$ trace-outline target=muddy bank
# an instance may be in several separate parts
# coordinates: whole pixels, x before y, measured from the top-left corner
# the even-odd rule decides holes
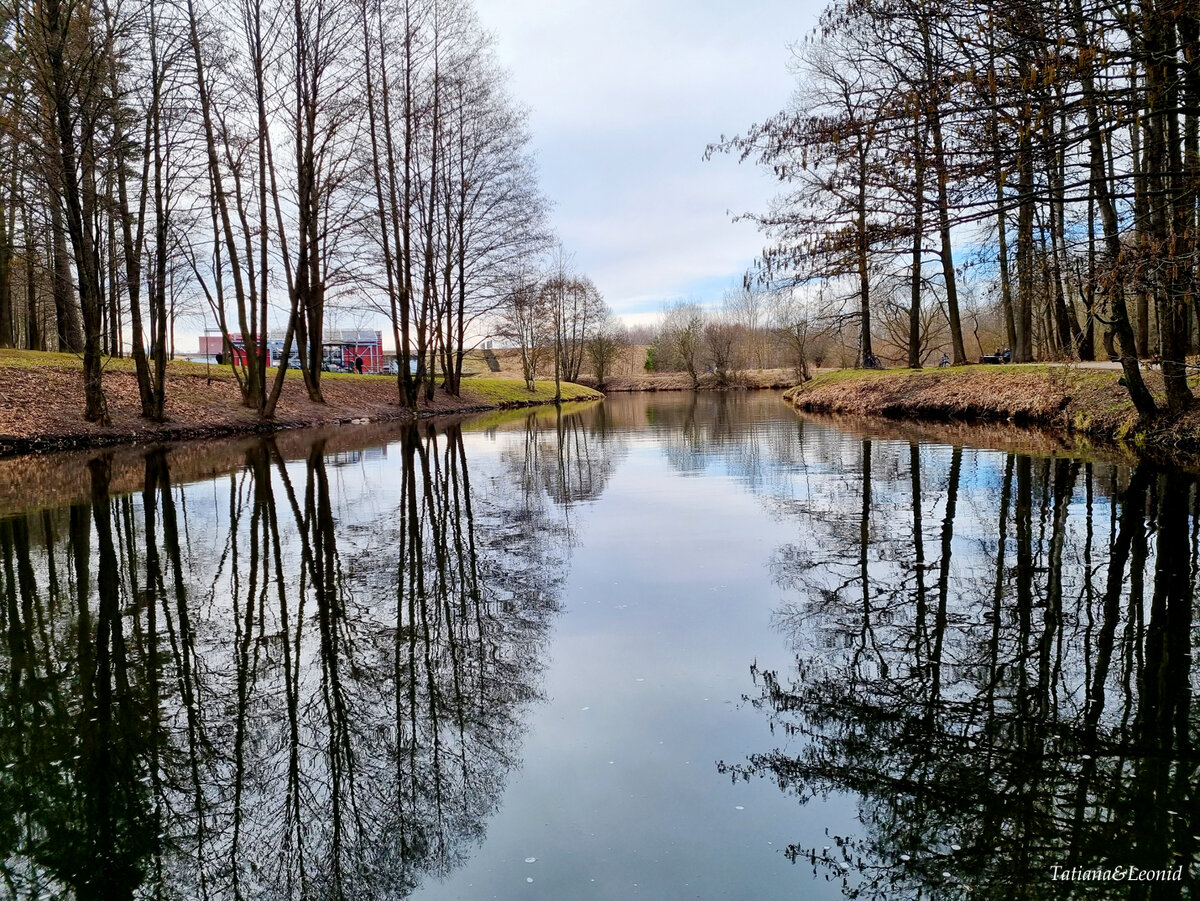
[[[817,413],[950,423],[1009,423],[1046,429],[1095,442],[1124,446],[1145,454],[1176,459],[1200,456],[1200,405],[1179,418],[1162,417],[1151,424],[1140,423],[1118,372],[1052,364],[953,367],[933,370],[848,370],[826,373],[785,393],[785,400],[799,410]],[[1161,399],[1162,383],[1158,373],[1146,373],[1147,385]]]
[[[311,402],[300,378],[289,374],[274,420],[264,422],[242,405],[238,386],[228,368],[173,362],[168,369],[165,422],[153,423],[141,418],[137,384],[130,360],[111,360],[103,377],[112,425],[100,426],[83,420],[83,387],[80,361],[70,355],[6,351],[0,354],[0,458],[35,452],[136,445],[261,434],[308,427],[413,419],[411,411],[398,403],[398,389],[395,377],[328,374],[321,380],[325,404]],[[532,394],[522,384],[496,379],[464,380],[461,398],[437,391],[432,401],[421,400],[418,416],[427,417],[541,404],[553,401],[553,383],[540,383]],[[577,385],[563,384],[564,400],[586,400],[600,397],[594,390]]]

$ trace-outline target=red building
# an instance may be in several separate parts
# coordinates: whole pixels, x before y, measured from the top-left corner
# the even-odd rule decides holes
[[[357,371],[360,360],[362,373],[382,373],[384,364],[381,330],[335,330],[325,332],[323,344],[323,369],[336,368],[351,372]],[[210,330],[200,337],[199,353],[216,361],[219,355],[221,363],[233,363],[244,366],[246,361],[245,345],[240,334],[229,334],[232,360],[224,360],[224,340],[219,330]],[[283,353],[283,333],[271,333],[263,344],[261,353],[268,366],[278,365]],[[298,366],[298,352],[293,338],[289,367]]]
[[[225,350],[222,334],[216,330],[210,330],[201,336],[199,340],[199,353],[204,356],[213,358],[214,361],[223,364],[232,362],[240,366],[246,365],[246,352],[243,340],[240,334],[233,334],[229,336],[231,348],[232,361],[224,359]],[[268,341],[261,349],[260,356],[265,359],[267,367],[273,365],[276,361]]]
[[[384,362],[381,330],[328,330],[324,336],[325,360],[339,366],[348,371],[358,371],[356,361],[361,360],[363,373],[382,373]]]

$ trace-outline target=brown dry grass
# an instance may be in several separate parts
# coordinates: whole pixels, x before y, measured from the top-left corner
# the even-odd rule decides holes
[[[869,371],[849,370],[827,373],[784,394],[787,401],[800,410],[830,414],[947,421],[1007,422],[1051,428],[1101,441],[1127,443],[1144,452],[1193,455],[1200,452],[1200,409],[1147,424],[1139,421],[1125,388],[1119,382],[1120,372],[1051,364],[972,366],[920,371],[900,370]],[[1161,375],[1146,372],[1147,385],[1159,397],[1162,391]]]
[[[161,425],[141,419],[139,393],[131,360],[111,360],[105,369],[104,384],[112,425],[103,427],[84,420],[82,367],[78,358],[68,354],[52,354],[24,351],[0,351],[0,456],[40,449],[102,446],[220,436],[364,420],[381,421],[410,418],[409,412],[399,404],[395,377],[325,373],[321,382],[326,404],[312,403],[299,376],[289,374],[272,424],[264,425],[253,411],[242,406],[238,386],[228,368],[178,362],[168,365],[166,419]],[[437,392],[432,402],[420,402],[421,415],[446,414],[547,401],[544,391],[526,397],[523,387],[491,379],[464,383],[461,399]],[[594,391],[566,384],[565,399],[596,397]]]
[[[693,386],[687,372],[647,372],[644,368],[648,345],[639,344],[626,347],[612,367],[603,386],[604,392],[672,391],[691,390]],[[700,378],[700,389],[732,388],[781,389],[796,385],[800,382],[793,369],[743,370],[733,373],[724,385],[710,373],[703,373]],[[496,373],[490,372],[484,360],[483,351],[472,351],[466,355],[463,368],[500,378],[523,379],[520,351],[514,348],[501,348],[493,351],[501,370]],[[593,370],[585,364],[578,383],[598,388]],[[538,383],[553,380],[553,371],[538,373]]]
[[[523,379],[523,373],[520,352],[518,348],[500,348],[493,351],[500,368],[499,372],[490,371],[485,361],[483,350],[474,350],[467,353],[464,358],[464,371],[471,371],[481,376],[492,376],[500,378]],[[644,366],[648,345],[630,345],[622,350],[620,355],[611,368],[611,374],[615,376],[635,376],[644,372]],[[553,380],[552,363],[538,372],[538,380]],[[590,375],[592,372],[585,358],[585,366],[582,375]]]

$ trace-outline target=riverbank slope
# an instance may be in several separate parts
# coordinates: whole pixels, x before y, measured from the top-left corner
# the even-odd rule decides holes
[[[1149,425],[1139,424],[1137,414],[1120,379],[1121,372],[1058,364],[1001,365],[997,366],[970,366],[923,370],[842,370],[823,373],[811,381],[786,392],[784,398],[797,409],[820,413],[945,421],[1009,422],[1064,430],[1095,440],[1128,444],[1140,450],[1193,455],[1200,453],[1200,405],[1180,417],[1166,418]],[[1161,402],[1163,386],[1158,372],[1144,373],[1149,388]]]
[[[326,404],[310,402],[299,374],[289,373],[274,422],[264,423],[250,410],[242,406],[237,382],[229,368],[174,361],[167,366],[166,422],[154,423],[141,419],[138,389],[131,359],[109,359],[103,378],[112,424],[104,428],[84,420],[82,361],[70,354],[2,350],[0,354],[0,457],[36,451],[230,436],[361,420],[384,421],[408,418],[411,413],[397,402],[396,377],[324,373],[321,381]],[[437,391],[432,402],[421,401],[419,412],[424,416],[533,405],[553,402],[554,382],[538,382],[532,393],[519,381],[474,377],[463,381],[462,397],[456,398]],[[563,383],[564,400],[593,400],[603,395],[585,386]]]

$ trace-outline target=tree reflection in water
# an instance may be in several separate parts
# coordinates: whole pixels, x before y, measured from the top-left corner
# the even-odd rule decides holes
[[[789,508],[805,538],[776,552],[774,574],[791,599],[779,610],[779,623],[795,644],[798,666],[792,674],[752,669],[773,732],[787,736],[787,746],[720,768],[736,778],[768,777],[803,800],[838,791],[858,796],[861,833],[832,836],[828,847],[790,847],[791,857],[842,883],[849,897],[1180,897],[1188,893],[1198,840],[1196,728],[1192,662],[1200,496],[1192,476],[1141,465],[1129,471],[1082,462],[861,441],[856,478]],[[1055,882],[1055,865],[1065,870],[1118,865],[1149,870],[1182,866],[1183,881],[1162,883]]]
[[[492,479],[486,492],[472,491],[466,445],[458,428],[412,430],[388,450],[401,458],[396,476],[380,484],[343,484],[318,440],[303,461],[286,463],[270,440],[251,447],[242,471],[187,490],[173,485],[165,453],[148,454],[141,496],[112,496],[106,457],[91,462],[91,501],[65,509],[0,518],[0,857],[0,898],[355,898],[406,896],[426,875],[451,871],[481,840],[509,772],[517,764],[524,708],[540,694],[540,667],[568,548],[554,503],[601,490],[603,466],[577,423],[560,421],[549,433],[558,481],[539,469],[516,481]],[[383,515],[365,523],[360,509],[366,496]]]

